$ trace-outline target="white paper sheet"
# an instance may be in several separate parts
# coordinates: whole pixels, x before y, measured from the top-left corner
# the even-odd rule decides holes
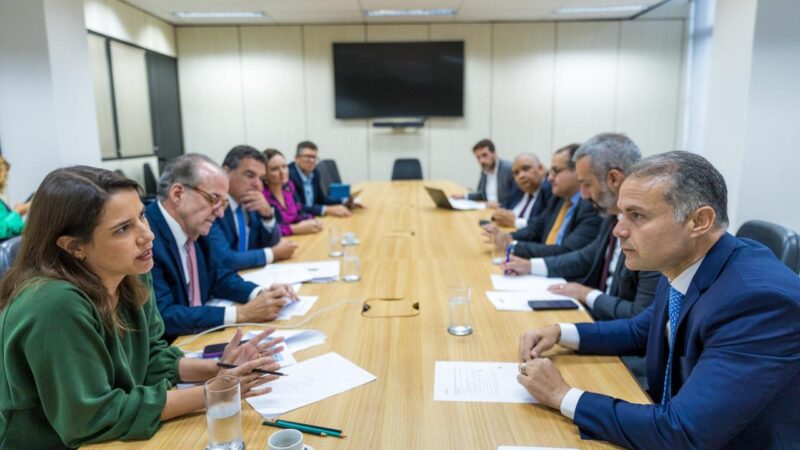
[[[283,353],[294,353],[326,342],[326,336],[323,332],[316,330],[306,330],[300,329],[298,330],[277,330],[270,335],[268,339],[272,339],[280,337],[284,337],[284,344],[285,349]],[[243,339],[251,339],[260,332],[255,330],[248,332]]]
[[[528,300],[571,300],[578,306],[580,310],[584,309],[580,303],[569,297],[551,293],[545,289],[538,291],[486,291],[486,298],[493,304],[498,311],[533,311],[528,304]]]
[[[466,199],[459,199],[449,198],[450,205],[457,210],[481,210],[486,209],[486,204]]]
[[[248,398],[247,401],[258,413],[267,418],[275,417],[298,408],[305,406],[373,381],[376,377],[335,352],[331,352],[280,370],[288,375],[270,383],[271,393],[260,396]]]
[[[246,272],[241,274],[242,278],[246,280],[262,286],[270,286],[276,283],[290,284],[308,282],[317,282],[334,281],[338,280],[340,270],[339,265],[339,260],[320,261],[299,263],[285,263],[269,264],[262,268],[255,270]]]
[[[508,276],[497,274],[491,274],[491,278],[494,289],[498,291],[546,291],[548,287],[554,284],[559,284],[566,283],[566,280],[562,278],[550,278],[532,275]]]
[[[207,306],[218,306],[223,307],[230,306],[234,306],[238,303],[230,300],[213,298],[206,303]],[[295,293],[299,293],[302,286],[302,283],[295,283],[291,285],[291,286]]]
[[[308,312],[319,298],[318,296],[299,296],[299,300],[295,302],[290,302],[285,305],[275,320],[288,320],[296,316],[303,316],[308,313]]]
[[[517,381],[518,363],[492,362],[478,362],[436,361],[435,366],[434,401],[522,403],[539,403]]]

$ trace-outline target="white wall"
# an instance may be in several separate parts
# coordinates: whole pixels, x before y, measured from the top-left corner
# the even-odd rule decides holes
[[[174,27],[170,24],[154,17],[117,0],[84,0],[84,4],[87,29],[167,55],[175,57],[176,53]]]
[[[349,181],[389,179],[392,161],[399,157],[419,157],[426,178],[452,179],[468,186],[476,185],[479,170],[470,151],[473,144],[486,136],[494,140],[502,157],[509,159],[522,151],[533,151],[548,161],[553,150],[572,141],[579,142],[600,131],[624,131],[639,143],[646,155],[675,149],[682,141],[681,105],[685,23],[682,19],[624,22],[305,26],[269,27],[177,27],[178,60],[186,152],[202,152],[220,161],[232,146],[245,143],[261,148],[271,146],[293,155],[295,143],[308,138],[320,145],[321,157],[337,159],[342,177]],[[465,40],[465,117],[429,119],[423,129],[404,132],[372,128],[368,120],[338,120],[334,118],[333,77],[331,43],[424,40]]]

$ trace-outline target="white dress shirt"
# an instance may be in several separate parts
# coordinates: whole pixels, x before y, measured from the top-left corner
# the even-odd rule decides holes
[[[190,275],[188,271],[188,254],[186,250],[186,242],[190,239],[181,226],[166,210],[159,201],[158,206],[165,219],[178,247],[181,264],[184,276],[187,283],[187,293]],[[224,313],[224,324],[235,324],[237,320],[237,312],[235,306],[226,306]],[[262,288],[258,287],[250,293],[249,300],[258,295]],[[191,302],[191,298],[187,299]]]
[[[243,238],[239,235],[239,220],[236,211],[239,205],[232,196],[228,195],[229,203],[233,217],[235,226],[234,229],[240,241],[243,240],[248,243],[248,237],[247,235]],[[262,219],[262,225],[269,233],[276,225],[276,221],[274,211],[273,209],[272,219],[268,221]],[[274,262],[274,254],[272,248],[267,247],[263,249],[266,257],[267,264]],[[249,229],[245,223],[245,230],[246,234],[249,233]]]
[[[669,281],[671,286],[683,295],[687,292],[691,282],[705,257],[703,257],[690,266],[674,279]],[[575,324],[569,323],[559,323],[561,334],[559,345],[575,350],[579,350],[580,338],[579,333]],[[573,420],[579,400],[584,391],[576,388],[571,388],[561,401],[560,410],[563,415]],[[669,321],[667,321],[667,330],[666,335],[669,339],[670,334],[669,329]]]
[[[516,204],[512,210],[515,218],[515,228],[520,229],[526,227],[532,211],[537,200],[540,190],[537,190],[532,194],[525,193],[521,200]],[[527,208],[523,212],[522,210],[527,204]],[[519,213],[523,213],[521,218]],[[530,197],[530,203],[528,200]]]
[[[487,201],[498,201],[498,193],[497,176],[499,169],[500,162],[499,159],[496,159],[494,170],[491,172],[484,172],[486,176],[485,193]]]

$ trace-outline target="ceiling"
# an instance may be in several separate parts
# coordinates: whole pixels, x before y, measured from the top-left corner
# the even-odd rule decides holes
[[[555,14],[557,8],[608,6],[614,7],[640,5],[646,8],[645,16],[666,17],[686,17],[690,0],[122,0],[131,5],[175,25],[241,24],[304,24],[327,23],[401,23],[406,22],[427,23],[526,21],[628,19],[639,14],[631,11],[570,14]],[[457,15],[445,17],[365,17],[365,11],[380,9],[457,9]],[[264,17],[243,19],[239,18],[233,19],[188,19],[175,17],[172,13],[178,11],[206,12],[237,11],[260,11],[265,13]]]

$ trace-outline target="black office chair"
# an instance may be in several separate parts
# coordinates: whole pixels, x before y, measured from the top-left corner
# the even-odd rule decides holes
[[[143,166],[144,188],[146,196],[155,196],[157,192],[157,178],[154,171],[149,163],[144,163]]]
[[[746,222],[741,226],[736,234],[737,237],[751,239],[761,243],[766,246],[786,265],[796,273],[800,274],[800,238],[797,233],[780,225],[764,221],[756,220],[752,220]]]
[[[422,180],[423,178],[422,170],[420,161],[416,158],[399,158],[394,161],[391,180]]]
[[[21,244],[22,236],[16,236],[0,243],[0,277],[6,273],[14,261],[18,253]]]
[[[328,195],[328,190],[331,183],[341,183],[342,181],[335,160],[329,159],[324,159],[319,162],[317,169],[320,175],[320,181],[323,193],[327,198]]]

